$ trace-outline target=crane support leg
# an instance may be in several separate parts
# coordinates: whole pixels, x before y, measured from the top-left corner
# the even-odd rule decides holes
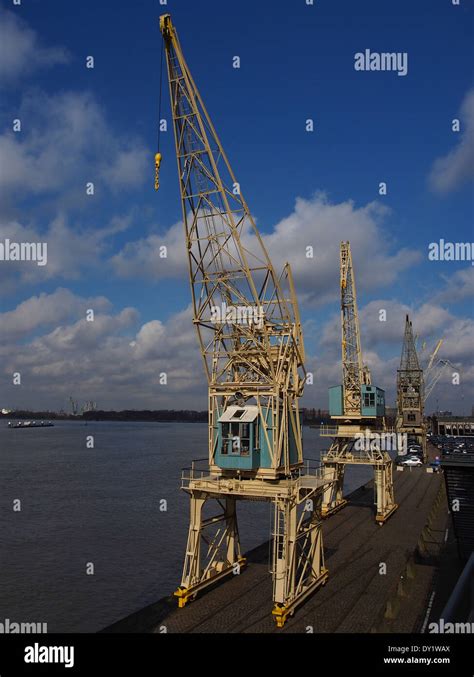
[[[288,617],[294,614],[295,609],[320,586],[325,584],[328,578],[328,571],[325,567],[323,545],[321,518],[322,491],[320,490],[298,502],[295,496],[277,499],[274,504],[273,562],[272,563],[274,608],[272,614],[279,628],[283,627]]]
[[[338,459],[342,457],[345,460],[352,445],[352,441],[345,438],[340,438],[333,441],[327,453],[323,459],[324,477],[330,482],[325,486],[322,504],[322,517],[324,518],[329,516],[341,509],[347,504],[347,500],[343,498],[343,490],[345,471],[345,463],[337,463]]]
[[[381,526],[393,514],[398,507],[394,499],[393,475],[392,471],[393,463],[388,453],[377,448],[357,449],[354,443],[355,436],[351,437],[342,437],[334,439],[327,453],[323,458],[324,478],[330,483],[325,485],[321,513],[323,518],[332,515],[347,504],[347,500],[343,498],[344,469],[346,465],[372,465],[374,469],[374,501],[376,509],[375,521]]]
[[[388,462],[374,466],[374,483],[376,511],[376,522],[381,525],[385,523],[388,518],[395,512],[398,507],[394,500],[392,469],[392,464],[389,460]]]
[[[226,497],[216,501],[223,510],[220,514],[204,519],[203,514],[204,505],[210,496],[204,492],[198,491],[192,491],[190,495],[190,522],[184,567],[181,585],[174,594],[178,597],[178,604],[180,608],[184,607],[188,601],[192,601],[200,591],[227,576],[233,574],[239,574],[246,561],[241,555],[236,510],[236,499],[232,497]]]
[[[332,481],[325,487],[322,505],[322,517],[326,517],[331,515],[341,509],[347,504],[347,500],[343,498],[343,490],[345,470],[345,464],[324,461],[324,466],[325,478]]]

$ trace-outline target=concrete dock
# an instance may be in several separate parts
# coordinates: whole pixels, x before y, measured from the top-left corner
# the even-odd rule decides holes
[[[426,623],[428,601],[439,578],[440,554],[445,545],[448,514],[442,473],[427,472],[425,468],[407,468],[394,472],[396,500],[400,507],[383,527],[375,523],[373,509],[373,483],[369,482],[348,496],[349,504],[342,510],[323,522],[323,535],[329,579],[325,587],[319,590],[299,608],[283,629],[277,629],[271,615],[272,605],[271,577],[268,571],[268,542],[248,553],[248,566],[242,573],[216,585],[183,609],[178,609],[176,597],[167,597],[107,628],[104,632],[237,633],[309,632],[320,633],[351,632],[419,632]]]

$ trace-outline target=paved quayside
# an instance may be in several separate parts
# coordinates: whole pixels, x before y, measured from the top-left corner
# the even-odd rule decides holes
[[[249,566],[239,575],[219,584],[183,609],[178,609],[176,599],[170,596],[107,628],[104,632],[161,632],[163,628],[172,633],[207,632],[308,632],[308,625],[316,632],[357,632],[390,631],[391,626],[399,632],[420,631],[436,568],[433,564],[433,552],[443,540],[448,518],[442,473],[427,473],[425,468],[407,468],[402,472],[395,472],[395,495],[400,507],[383,527],[375,523],[373,511],[373,482],[368,483],[351,494],[348,506],[323,522],[326,559],[329,575],[328,583],[300,607],[282,630],[277,629],[271,615],[272,606],[271,577],[268,571],[268,542],[247,554]],[[386,574],[379,573],[381,563],[386,563]]]

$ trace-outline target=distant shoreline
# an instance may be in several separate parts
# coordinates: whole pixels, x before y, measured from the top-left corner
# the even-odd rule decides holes
[[[165,410],[158,410],[154,411],[144,410],[137,411],[133,410],[115,411],[108,411],[98,410],[96,411],[91,411],[76,415],[61,412],[37,411],[13,411],[7,414],[0,414],[0,419],[13,420],[53,420],[58,421],[62,420],[73,421],[118,421],[163,422],[207,422],[208,418],[207,412],[181,410],[177,411]]]
[[[208,411],[182,410],[135,410],[107,411],[101,410],[85,412],[78,415],[74,415],[63,412],[33,411],[19,410],[6,414],[0,413],[0,419],[11,420],[57,420],[80,421],[113,421],[124,422],[128,421],[145,422],[171,422],[208,423]],[[311,409],[302,409],[303,419],[303,424],[318,426],[322,423],[328,423],[330,419],[324,411]]]

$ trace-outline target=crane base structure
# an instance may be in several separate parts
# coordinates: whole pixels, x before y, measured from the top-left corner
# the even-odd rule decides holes
[[[296,474],[291,478],[270,482],[257,479],[241,479],[233,477],[217,477],[197,471],[193,466],[190,472],[183,472],[182,487],[190,496],[190,522],[182,582],[175,594],[181,609],[201,592],[219,581],[232,575],[240,575],[247,563],[241,552],[237,518],[237,501],[265,501],[273,504],[273,518],[271,572],[273,580],[273,616],[278,628],[282,627],[298,606],[328,580],[324,558],[321,509],[324,492],[333,481],[326,478],[320,469],[308,474]],[[204,516],[205,510],[215,504],[219,507],[216,515]]]
[[[380,449],[378,444],[371,443],[368,449],[356,448],[356,441],[366,431],[359,426],[343,426],[335,429],[324,428],[321,432],[321,436],[333,436],[333,441],[327,453],[323,456],[322,461],[324,469],[324,475],[328,482],[323,493],[321,512],[323,518],[329,517],[341,509],[347,504],[347,500],[343,498],[343,490],[345,470],[346,465],[372,465],[374,469],[374,503],[376,507],[375,521],[382,526],[399,507],[394,500],[393,477],[392,471],[393,463],[388,452]]]

